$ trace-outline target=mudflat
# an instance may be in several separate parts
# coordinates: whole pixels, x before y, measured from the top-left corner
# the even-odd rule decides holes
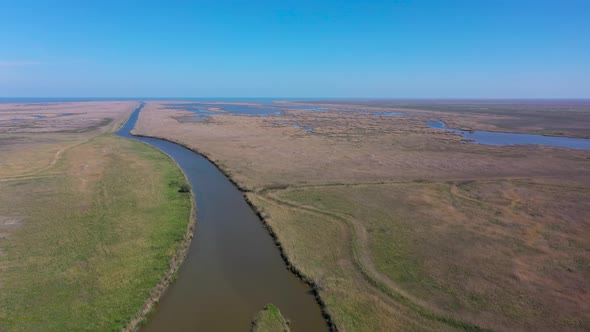
[[[454,133],[428,127],[427,121],[442,120],[454,128],[585,137],[590,117],[588,105],[538,107],[528,104],[503,106],[476,104],[483,112],[451,105],[439,110],[420,105],[391,105],[375,102],[356,104],[331,102],[317,105],[322,111],[284,110],[279,115],[253,116],[223,113],[206,115],[205,121],[185,121],[192,113],[169,103],[149,102],[142,112],[135,130],[138,134],[163,138],[181,143],[206,155],[235,180],[266,218],[293,264],[315,283],[329,313],[338,327],[344,330],[440,329],[590,329],[590,254],[590,151],[530,145],[496,146],[470,144]],[[402,113],[394,116],[377,116],[377,112]],[[566,119],[563,114],[574,114],[575,122]],[[530,119],[546,119],[532,124]]]

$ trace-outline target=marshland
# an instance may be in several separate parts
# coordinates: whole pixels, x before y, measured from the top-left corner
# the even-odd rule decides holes
[[[1,104],[2,152],[2,236],[0,242],[2,267],[2,322],[4,329],[69,328],[162,330],[202,328],[231,331],[256,326],[286,322],[291,330],[486,329],[587,328],[587,302],[590,150],[536,145],[487,145],[465,140],[460,133],[430,126],[429,122],[443,120],[465,130],[505,131],[496,121],[507,116],[492,108],[485,112],[420,109],[369,103],[284,102],[215,104],[199,105],[207,121],[181,121],[195,112],[194,103],[178,101]],[[578,121],[550,124],[565,135],[577,136],[590,119],[590,105],[577,102],[574,111]],[[540,132],[514,114],[514,133]],[[562,108],[547,101],[545,107]],[[270,111],[240,112],[258,108]]]
[[[177,120],[191,112],[190,106],[183,112],[180,101],[172,108],[169,103],[148,102],[137,123],[136,133],[175,141],[205,155],[233,179],[264,216],[293,265],[315,284],[330,316],[340,329],[385,330],[392,327],[426,329],[480,329],[537,328],[584,328],[588,321],[586,304],[588,212],[589,151],[538,145],[486,145],[467,142],[458,134],[428,126],[429,121],[443,119],[449,123],[460,123],[465,130],[484,128],[503,131],[494,125],[499,117],[506,118],[501,109],[473,114],[468,112],[394,107],[371,104],[363,106],[332,102],[322,112],[297,110],[280,103],[281,115],[250,116],[223,112],[209,116],[207,121],[184,122]],[[574,137],[587,126],[590,110],[589,104],[578,103],[575,110],[577,122],[551,122],[552,126]],[[527,123],[513,114],[515,132],[536,132],[518,124]],[[377,117],[372,112],[399,112],[401,116]],[[293,127],[290,123],[313,126],[313,132]],[[545,102],[560,110],[560,102]],[[538,109],[551,117],[551,110]]]
[[[332,1],[60,1],[21,0],[0,3],[0,331],[141,331],[257,331],[590,331],[590,42],[590,2],[581,0],[493,1],[452,0],[448,1]]]

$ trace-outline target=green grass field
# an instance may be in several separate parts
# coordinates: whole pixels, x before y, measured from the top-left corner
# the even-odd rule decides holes
[[[190,218],[191,208],[191,193],[180,193],[177,186],[170,183],[185,183],[184,175],[168,157],[156,150],[141,143],[105,134],[65,151],[54,167],[32,178],[0,182],[0,331],[69,331],[76,330],[111,331],[120,330],[140,311],[154,288],[170,270],[170,262],[184,238]]]

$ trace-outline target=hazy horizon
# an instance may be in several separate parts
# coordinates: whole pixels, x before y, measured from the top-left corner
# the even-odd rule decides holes
[[[364,100],[371,101],[590,101],[590,97],[578,97],[544,98],[514,97],[510,98],[500,97],[467,97],[463,98],[459,97],[438,98],[422,97],[411,98],[395,97],[279,97],[267,97],[263,96],[259,97],[241,97],[237,96],[205,97],[107,97],[84,97],[58,96],[54,97],[34,96],[20,97],[4,96],[0,96],[0,102],[6,102],[12,100],[16,101],[21,100],[38,100],[42,101],[61,100],[84,101],[142,101],[140,100],[153,101],[169,100],[172,101],[196,101],[200,100],[219,101],[247,101],[262,100],[285,101],[327,101],[331,100],[338,101],[354,100],[360,101]]]

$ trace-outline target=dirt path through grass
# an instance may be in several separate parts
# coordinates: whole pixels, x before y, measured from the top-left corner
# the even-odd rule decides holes
[[[446,316],[426,303],[408,293],[401,288],[391,279],[377,270],[373,261],[372,256],[368,247],[369,243],[366,229],[362,223],[351,217],[344,214],[312,207],[279,197],[273,192],[279,192],[282,190],[264,190],[263,193],[259,193],[261,199],[272,204],[282,205],[292,209],[304,210],[310,213],[320,214],[326,218],[339,222],[344,223],[349,231],[346,237],[350,239],[352,251],[351,255],[358,271],[368,283],[391,298],[399,305],[400,302],[414,310],[425,318],[442,322],[456,328],[471,330],[480,330],[477,326]]]

